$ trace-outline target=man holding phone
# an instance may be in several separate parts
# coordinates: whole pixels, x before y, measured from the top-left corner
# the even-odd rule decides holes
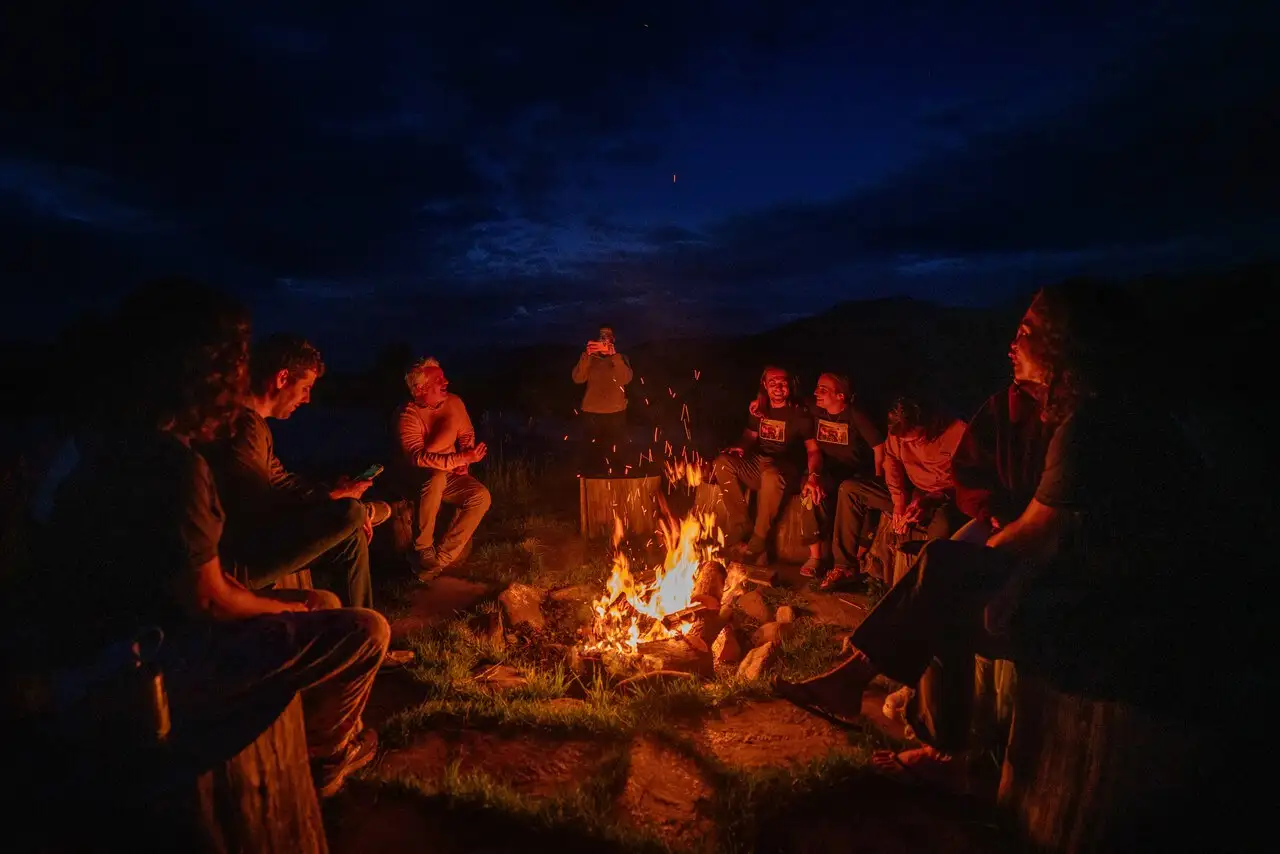
[[[617,352],[614,331],[609,325],[599,328],[599,338],[588,342],[572,373],[574,383],[586,385],[582,406],[582,416],[584,424],[584,445],[583,474],[587,474],[589,469],[598,467],[603,460],[616,456],[614,449],[627,440],[627,397],[625,388],[633,379],[633,371],[627,357]]]
[[[490,493],[481,482],[469,474],[469,466],[484,459],[487,449],[484,443],[476,443],[475,430],[463,401],[448,391],[449,382],[437,359],[425,358],[411,366],[404,376],[412,399],[396,411],[396,426],[402,467],[407,490],[416,490],[418,505],[415,547],[418,576],[421,581],[428,581],[457,559],[491,505]],[[442,503],[452,504],[457,509],[445,534],[437,544],[434,537],[437,518]]]
[[[250,389],[233,437],[206,449],[227,516],[224,550],[253,588],[264,588],[290,573],[310,566],[315,585],[336,593],[346,607],[373,607],[368,547],[373,528],[391,516],[387,503],[360,501],[376,473],[371,470],[353,480],[343,476],[331,489],[309,482],[286,470],[274,451],[274,442],[267,418],[286,419],[310,399],[311,390],[325,368],[318,351],[303,338],[275,334],[254,345],[250,358]]]

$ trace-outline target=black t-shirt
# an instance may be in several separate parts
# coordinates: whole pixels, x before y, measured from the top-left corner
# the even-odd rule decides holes
[[[758,437],[756,449],[761,455],[777,459],[783,459],[799,464],[804,459],[804,443],[815,438],[815,425],[813,417],[807,409],[789,404],[778,408],[770,407],[761,417],[749,416],[748,429],[757,433]]]
[[[829,474],[843,478],[853,476],[868,476],[874,473],[874,456],[871,448],[884,442],[884,436],[871,420],[858,408],[850,403],[837,415],[831,415],[824,409],[814,406],[813,413],[815,420],[816,438],[824,458],[824,464]]]
[[[1189,627],[1202,617],[1206,568],[1213,565],[1212,549],[1223,532],[1214,530],[1200,460],[1171,416],[1124,402],[1090,401],[1057,428],[1050,442],[1035,501],[1071,514],[1069,531],[1054,563],[1036,581],[1015,617],[1015,636],[1037,670],[1051,674],[1062,689],[1162,706],[1171,705],[1200,641]]]
[[[184,585],[196,583],[196,570],[216,556],[225,518],[205,458],[174,437],[157,431],[95,442],[58,492],[52,519],[56,559],[52,571],[62,574],[71,631],[68,653],[81,652],[131,636],[142,626],[158,626],[167,633],[181,632],[193,618],[180,600]]]

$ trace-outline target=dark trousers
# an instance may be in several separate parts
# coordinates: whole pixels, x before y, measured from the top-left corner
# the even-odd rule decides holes
[[[852,477],[841,480],[830,503],[834,505],[831,535],[833,565],[851,568],[858,567],[858,553],[871,545],[879,519],[879,512],[892,512],[892,500],[887,488],[882,483],[866,477]]]
[[[915,564],[878,604],[851,636],[851,643],[866,655],[879,672],[901,683],[917,686],[917,699],[908,709],[909,721],[922,741],[948,753],[960,750],[967,745],[974,692],[974,655],[996,659],[1011,657],[1008,644],[989,635],[983,627],[983,612],[989,600],[1004,586],[1015,570],[1015,562],[1001,551],[958,541],[936,540],[925,546]]]
[[[175,735],[186,727],[198,728],[204,723],[273,698],[285,703],[294,693],[302,692],[308,752],[314,761],[338,756],[362,727],[361,716],[389,641],[390,629],[382,615],[366,609],[347,608],[261,616],[210,625],[165,641],[158,658],[164,674]]]
[[[303,503],[274,512],[268,519],[255,520],[252,531],[236,532],[228,546],[228,551],[235,563],[243,567],[247,585],[253,588],[267,587],[288,574],[310,566],[315,586],[337,593],[345,606],[364,608],[372,607],[372,595],[368,541],[363,531],[368,515],[365,504],[353,498]]]
[[[632,462],[629,451],[623,447],[628,443],[626,409],[611,413],[583,412],[583,440],[580,449],[579,469],[583,475],[591,477],[607,476],[614,473],[623,474],[625,465]]]

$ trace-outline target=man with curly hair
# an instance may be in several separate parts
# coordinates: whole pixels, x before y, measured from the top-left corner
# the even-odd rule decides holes
[[[388,645],[389,627],[384,617],[370,610],[339,607],[334,595],[323,591],[254,591],[226,572],[220,556],[225,517],[209,466],[192,445],[220,436],[238,414],[245,384],[249,330],[248,313],[219,293],[185,281],[163,281],[135,293],[122,308],[113,352],[103,358],[115,371],[97,378],[105,399],[94,440],[85,444],[82,463],[60,488],[53,511],[50,564],[57,569],[59,622],[43,651],[64,663],[81,663],[156,628],[164,635],[156,660],[164,677],[172,720],[171,741],[190,743],[229,719],[301,694],[313,775],[321,797],[333,795],[351,772],[374,759],[377,733],[362,728],[361,715]]]
[[[361,502],[372,481],[354,481],[344,477],[331,487],[313,483],[288,471],[277,457],[268,418],[285,419],[310,400],[312,389],[325,370],[319,351],[303,338],[279,333],[266,338],[252,347],[249,365],[249,387],[243,412],[236,422],[233,435],[206,449],[227,511],[225,554],[241,568],[251,587],[262,588],[295,571],[309,567],[317,585],[337,592],[345,605],[372,608],[369,549],[374,526],[388,519],[391,510],[385,502]]]
[[[921,716],[909,722],[926,748],[878,757],[881,762],[926,775],[962,768],[949,757],[967,745],[974,654],[1016,661],[1020,679],[1034,673],[1069,693],[1125,700],[1162,713],[1184,713],[1182,685],[1203,657],[1201,642],[1189,628],[1203,607],[1197,579],[1213,537],[1208,518],[1189,509],[1207,491],[1198,457],[1170,413],[1142,395],[1129,328],[1142,326],[1135,309],[1117,291],[1082,281],[1042,288],[1024,316],[1010,349],[1016,380],[1044,387],[1043,418],[1054,426],[1037,488],[1027,507],[983,544],[935,539],[850,638],[853,653],[833,670],[802,683],[778,680],[778,694],[794,702],[838,716],[857,716],[864,689],[877,673],[913,686],[936,660],[944,677],[919,689],[941,693],[920,704]]]

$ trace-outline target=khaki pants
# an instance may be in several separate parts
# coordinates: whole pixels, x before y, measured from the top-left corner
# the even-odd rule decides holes
[[[726,531],[732,537],[746,530],[747,503],[743,488],[757,490],[755,522],[752,531],[752,537],[766,539],[781,510],[789,489],[793,490],[799,486],[796,468],[788,462],[753,453],[747,453],[742,456],[723,454],[716,458],[713,469],[728,516]]]
[[[414,545],[419,552],[434,546],[437,557],[444,562],[454,559],[470,539],[491,505],[491,495],[482,483],[472,476],[435,470],[422,472],[418,493],[417,520],[418,532]],[[440,508],[444,502],[458,508],[439,543],[434,543],[434,532]]]

